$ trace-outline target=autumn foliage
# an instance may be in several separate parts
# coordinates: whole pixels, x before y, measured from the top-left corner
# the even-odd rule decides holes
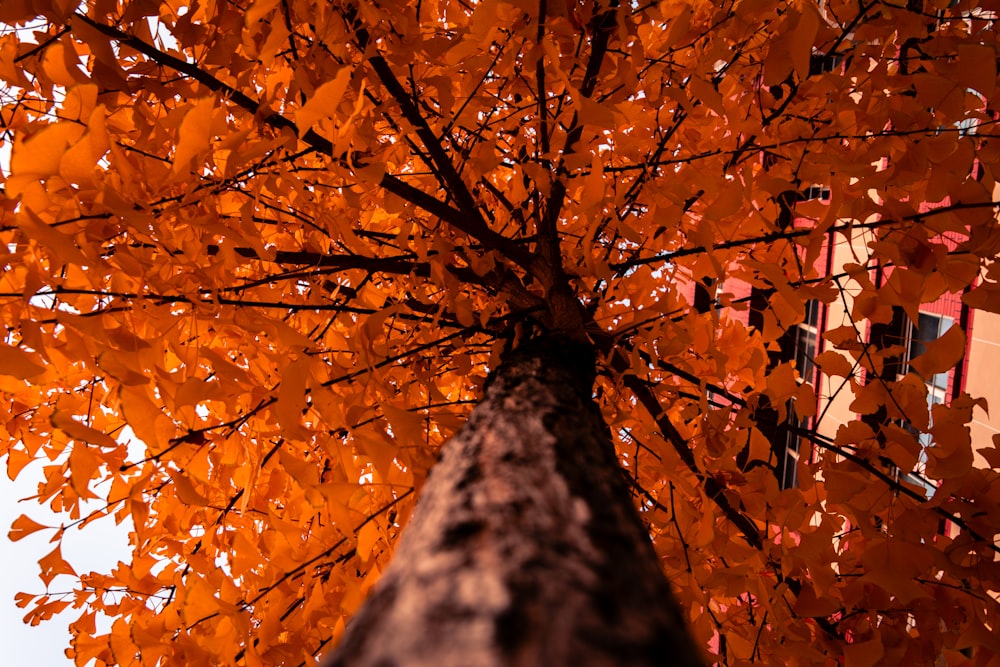
[[[661,2],[213,0],[4,0],[0,6],[0,122],[7,147],[0,215],[0,422],[7,474],[42,470],[37,500],[67,514],[64,527],[46,527],[24,515],[11,527],[12,540],[44,530],[53,549],[40,563],[41,582],[18,599],[32,623],[69,608],[77,615],[70,652],[78,665],[300,665],[328,651],[385,566],[441,445],[463,422],[505,350],[545,328],[590,341],[600,358],[596,393],[650,534],[699,644],[721,664],[1000,664],[1000,477],[997,445],[971,442],[967,425],[982,398],[962,394],[929,411],[924,377],[961,365],[966,335],[956,326],[896,374],[899,346],[874,344],[870,332],[946,294],[960,294],[970,308],[1000,312],[996,121],[1000,2],[986,1],[665,0]],[[828,390],[851,394],[858,419],[833,434],[800,433],[815,449],[798,463],[798,487],[779,486],[776,423],[816,414],[818,384],[775,351],[811,301],[848,306],[853,320],[830,332],[818,364]],[[131,560],[110,572],[76,573],[60,549],[62,536],[106,516],[131,527]],[[827,267],[819,257],[830,244],[857,248],[851,264]],[[901,476],[924,458],[933,496]],[[707,307],[695,308],[686,286],[718,283]],[[59,574],[79,575],[75,591],[42,592]],[[97,615],[112,619],[109,635],[95,629]],[[733,283],[749,285],[752,298],[734,296]],[[814,185],[830,197],[802,197]]]

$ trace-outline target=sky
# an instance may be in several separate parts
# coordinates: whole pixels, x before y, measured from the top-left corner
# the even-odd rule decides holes
[[[70,521],[66,515],[58,515],[30,500],[20,500],[34,495],[41,476],[41,466],[36,461],[25,468],[16,482],[9,481],[4,460],[0,465],[0,655],[3,666],[66,667],[73,664],[64,654],[70,639],[68,625],[79,616],[79,611],[72,608],[33,628],[21,621],[26,611],[15,606],[14,597],[17,592],[39,593],[45,590],[39,578],[37,560],[55,548],[49,541],[54,531],[39,531],[15,543],[7,538],[11,523],[23,513],[40,523],[55,526]],[[82,532],[74,528],[67,531],[63,541],[63,555],[79,574],[94,571],[108,572],[121,560],[128,560],[128,529],[124,524],[117,527],[112,519],[102,519],[88,525]],[[63,575],[56,578],[49,589],[53,592],[71,590],[75,579]]]

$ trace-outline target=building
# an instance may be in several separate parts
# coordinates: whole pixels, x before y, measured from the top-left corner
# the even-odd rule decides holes
[[[849,386],[851,382],[862,384],[872,381],[862,362],[846,352],[835,350],[832,332],[843,327],[855,328],[860,337],[874,348],[891,350],[882,370],[883,377],[899,379],[915,369],[908,364],[955,326],[965,335],[965,348],[961,361],[950,370],[923,377],[929,405],[948,404],[963,394],[986,399],[986,405],[974,407],[970,427],[973,451],[989,447],[1000,433],[1000,353],[1000,315],[975,309],[963,303],[961,292],[944,291],[935,301],[921,304],[916,312],[893,306],[890,321],[874,324],[858,315],[853,293],[846,284],[839,298],[831,303],[808,301],[802,321],[787,331],[778,342],[779,350],[771,354],[771,364],[793,361],[802,379],[814,385],[817,397],[816,415],[799,421],[792,417],[784,423],[761,428],[777,428],[783,451],[777,455],[776,470],[783,488],[796,486],[801,469],[798,462],[809,462],[816,454],[814,440],[796,434],[807,430],[832,441],[841,427],[855,421],[892,422],[912,433],[923,449],[933,445],[931,436],[898,418],[897,409],[861,415],[854,405],[856,396]],[[686,283],[681,291],[697,312],[718,311],[720,317],[734,318],[753,328],[762,328],[757,310],[762,307],[750,285],[735,278],[720,282]],[[845,266],[868,257],[868,242],[874,239],[871,230],[861,228],[852,239],[825,243],[815,267],[819,275],[839,275]],[[820,372],[814,360],[830,350],[842,355],[853,371],[846,377],[832,376]],[[901,277],[893,278],[894,268],[876,266],[865,273],[878,289],[898,290]],[[924,488],[928,496],[934,493],[934,483],[921,475],[926,456],[923,450],[915,469],[898,472],[911,484]],[[829,190],[812,186],[799,195],[799,201],[829,200]],[[750,302],[749,310],[736,310],[723,305]],[[981,455],[977,454],[977,465],[989,467]],[[944,238],[944,243],[954,250],[955,243]]]

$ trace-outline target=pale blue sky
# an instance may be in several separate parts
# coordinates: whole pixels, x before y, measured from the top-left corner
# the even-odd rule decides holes
[[[22,623],[25,611],[14,606],[14,595],[21,591],[35,593],[45,591],[39,578],[37,560],[55,547],[48,542],[54,531],[39,531],[13,544],[7,537],[11,523],[22,513],[43,524],[56,525],[68,521],[67,517],[55,514],[33,501],[17,501],[35,494],[42,467],[34,464],[27,467],[16,482],[11,482],[6,475],[6,461],[0,462],[0,652],[4,666],[65,667],[73,664],[63,653],[69,644],[68,624],[79,616],[79,611],[72,608],[48,621],[34,627]],[[109,572],[119,560],[128,560],[127,529],[114,524],[112,519],[103,519],[87,526],[84,530],[70,529],[63,540],[63,555],[79,573],[94,571]],[[69,591],[75,582],[71,577],[60,576],[53,581],[50,591]]]

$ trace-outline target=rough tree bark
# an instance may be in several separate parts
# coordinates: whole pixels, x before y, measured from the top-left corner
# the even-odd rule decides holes
[[[606,424],[592,398],[595,363],[591,349],[562,338],[533,339],[507,357],[488,382],[485,396],[458,434],[448,442],[425,487],[392,561],[327,663],[327,667],[456,667],[666,665],[693,666],[702,664],[625,485]]]

